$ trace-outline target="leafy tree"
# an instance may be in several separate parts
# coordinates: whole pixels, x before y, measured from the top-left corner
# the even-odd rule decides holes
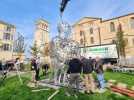
[[[126,54],[125,56],[125,51],[126,43],[124,39],[124,34],[123,33],[125,32],[123,32],[121,24],[119,24],[118,30],[116,35],[117,41],[116,39],[117,48],[119,52],[120,57],[121,57],[125,58]]]
[[[31,48],[30,46],[31,50],[31,52],[32,56],[38,57],[37,56],[37,55],[39,52],[39,51],[37,47],[36,40],[34,44]]]

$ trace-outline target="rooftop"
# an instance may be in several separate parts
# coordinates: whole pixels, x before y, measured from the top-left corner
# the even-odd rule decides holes
[[[112,20],[124,17],[132,15],[134,15],[134,13],[130,13],[128,14],[127,14],[116,17],[104,20],[103,21],[103,22]]]
[[[84,17],[77,21],[73,26],[77,25],[78,23],[79,25],[79,21],[80,23],[83,19],[87,18],[85,19],[93,19],[91,21],[101,20],[101,22],[104,22],[117,19],[128,16],[133,15],[134,15],[134,13],[130,13],[128,14],[127,14],[116,17],[104,20],[102,18],[90,17]]]
[[[42,18],[41,18],[36,21],[37,25],[38,23],[43,22],[44,24],[44,22],[48,24],[50,23],[46,20]]]
[[[2,24],[13,27],[14,29],[15,27],[16,26],[9,23],[5,22],[1,20],[0,19],[0,24]]]

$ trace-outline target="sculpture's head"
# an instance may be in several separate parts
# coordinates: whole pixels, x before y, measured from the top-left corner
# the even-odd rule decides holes
[[[71,36],[72,30],[70,25],[66,22],[61,22],[59,23],[57,29],[58,27],[58,33],[59,37],[64,38],[69,38]]]

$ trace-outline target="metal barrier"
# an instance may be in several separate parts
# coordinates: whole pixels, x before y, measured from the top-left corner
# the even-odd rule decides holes
[[[123,58],[121,59],[119,59],[117,60],[118,66],[124,67],[122,66],[129,67],[134,67],[134,58],[124,58],[126,59]]]
[[[123,68],[119,67],[114,67],[116,68],[112,68],[113,72],[117,72],[126,73],[134,74],[134,68],[130,68],[124,67],[125,68],[121,67]]]

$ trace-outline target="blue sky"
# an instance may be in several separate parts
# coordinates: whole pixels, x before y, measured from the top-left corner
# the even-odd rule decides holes
[[[57,34],[57,24],[59,21],[59,5],[61,0],[0,0],[0,20],[2,20],[10,23],[16,25],[17,29],[17,31],[23,33],[27,40],[25,41],[29,44],[27,45],[31,45],[35,29],[35,21],[39,18],[43,18],[47,20],[50,24],[51,29],[50,32],[50,36],[53,37]],[[99,17],[105,19],[106,19],[134,12],[134,0],[71,0],[68,5],[64,13],[63,19],[71,24],[72,24],[81,18],[85,16],[95,17]]]

